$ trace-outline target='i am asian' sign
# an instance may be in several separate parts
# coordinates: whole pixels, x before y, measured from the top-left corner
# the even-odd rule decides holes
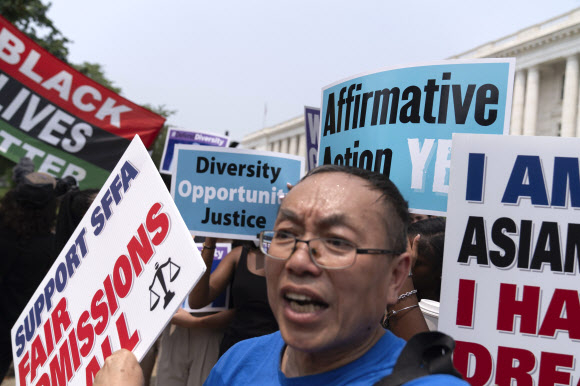
[[[576,385],[580,379],[577,361],[580,354],[580,299],[579,295],[580,237],[580,169],[579,158],[580,138],[519,137],[454,134],[451,164],[451,176],[443,269],[439,329],[456,339],[456,347],[453,358],[456,367],[472,385]]]

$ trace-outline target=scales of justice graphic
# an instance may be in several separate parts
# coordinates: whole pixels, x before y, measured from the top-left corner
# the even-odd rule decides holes
[[[161,297],[161,293],[163,293],[164,301],[163,309],[165,309],[175,295],[175,292],[168,290],[166,282],[166,277],[169,277],[169,282],[173,282],[179,274],[181,267],[173,262],[171,260],[170,256],[167,261],[160,266],[158,261],[155,264],[156,271],[152,283],[149,287],[150,293],[150,311],[153,311],[157,306]]]

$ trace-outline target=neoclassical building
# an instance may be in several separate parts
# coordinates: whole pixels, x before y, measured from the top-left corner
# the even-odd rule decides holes
[[[529,27],[497,40],[485,44],[450,58],[455,59],[503,57],[516,57],[516,71],[514,85],[510,134],[518,135],[580,136],[579,91],[580,17],[580,7],[567,13]]]
[[[251,149],[279,152],[301,156],[306,158],[306,141],[305,122],[304,115],[302,115],[283,122],[279,124],[256,131],[244,137],[241,142],[241,147]]]
[[[580,95],[579,91],[580,77],[579,57],[580,53],[580,7],[569,12],[521,30],[497,40],[482,45],[450,58],[459,59],[516,57],[516,65],[510,133],[516,135],[580,136]],[[243,138],[241,145],[245,148],[283,152],[302,156],[306,156],[304,115],[302,115],[274,126],[265,128],[250,134]]]

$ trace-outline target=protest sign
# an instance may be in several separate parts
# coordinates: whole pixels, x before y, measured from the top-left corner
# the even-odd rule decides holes
[[[14,363],[18,384],[57,385],[91,385],[95,374],[103,364],[105,358],[118,349],[125,348],[131,350],[141,360],[188,293],[205,270],[205,265],[157,170],[140,139],[137,135],[115,168],[63,250],[31,299],[11,331]]]
[[[49,173],[56,177],[74,176],[82,188],[100,188],[136,134],[140,135],[144,144],[149,148],[164,123],[164,118],[127,100],[82,74],[53,56],[0,16],[0,154],[16,163],[24,156],[31,158],[38,171]]]
[[[445,214],[447,202],[449,159],[452,133],[506,134],[509,128],[514,70],[514,59],[484,59],[467,61],[462,60],[433,62],[418,66],[391,68],[342,80],[323,88],[319,153],[318,164],[336,164],[359,167],[383,173],[395,183],[409,203],[412,212],[439,215]]]
[[[318,150],[320,123],[320,109],[318,108],[309,107],[305,106],[305,125],[306,133],[307,155],[307,169],[308,171],[316,167],[318,160]]]
[[[165,145],[161,162],[160,171],[164,173],[171,174],[173,169],[175,150],[175,144],[193,144],[210,146],[227,147],[229,142],[229,137],[207,133],[175,128],[170,128],[167,133]]]
[[[455,338],[454,364],[472,385],[576,385],[580,378],[580,369],[575,365],[580,353],[580,304],[578,286],[580,239],[580,186],[579,157],[580,139],[572,138],[495,136],[455,134],[453,138],[451,176],[444,256],[439,329]]]
[[[251,150],[211,148],[206,146],[186,145],[176,145],[177,153],[177,162],[176,171],[172,180],[172,196],[189,229],[194,235],[249,240],[254,240],[260,231],[273,229],[281,195],[287,192],[287,183],[295,184],[299,181],[303,168],[304,158],[285,154]]]
[[[181,306],[184,309],[189,312],[213,312],[226,310],[229,308],[230,298],[230,285],[228,284],[225,291],[221,294],[210,304],[205,307],[198,309],[190,309],[187,296],[184,300]],[[227,243],[218,243],[217,242],[211,269],[212,274],[219,264],[223,259],[231,250],[231,244]],[[203,247],[203,243],[195,243],[201,254]]]

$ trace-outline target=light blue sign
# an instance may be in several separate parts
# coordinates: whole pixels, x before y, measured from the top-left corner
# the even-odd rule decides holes
[[[224,149],[191,145],[177,145],[177,161],[175,177],[172,181],[172,195],[177,206],[190,231],[197,236],[207,236],[253,240],[260,231],[273,229],[281,197],[287,192],[287,183],[295,184],[300,180],[303,167],[304,158],[285,154],[228,148]]]
[[[495,134],[507,134],[509,128],[515,60],[511,59],[485,59],[469,61],[439,61],[420,66],[389,69],[340,81],[323,89],[319,153],[318,164],[339,164],[364,168],[380,172],[388,176],[397,186],[408,201],[412,212],[439,215],[444,215],[447,207],[451,142],[452,133]]]

